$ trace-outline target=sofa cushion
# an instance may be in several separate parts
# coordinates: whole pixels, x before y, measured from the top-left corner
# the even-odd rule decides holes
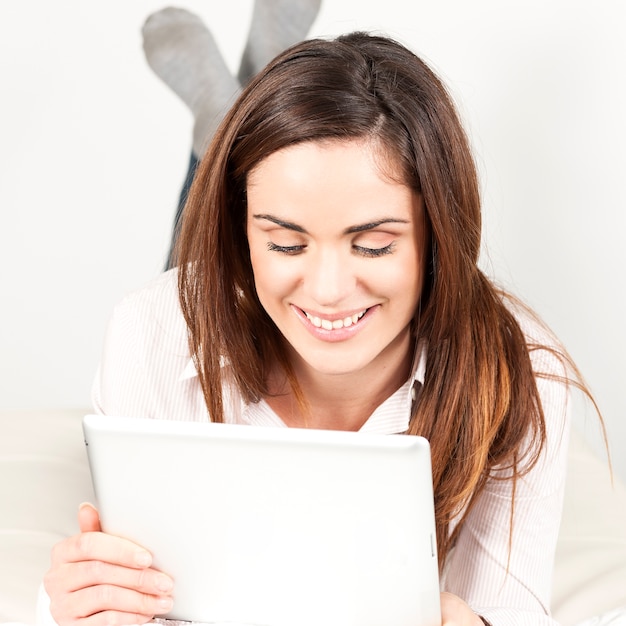
[[[607,462],[594,454],[578,431],[573,431],[570,443],[563,515],[557,547],[554,578],[552,608],[554,617],[564,626],[570,626],[592,616],[599,615],[619,607],[626,607],[626,486],[615,476],[612,484]]]
[[[80,502],[93,499],[81,425],[81,419],[86,410],[69,411],[3,411],[0,415],[0,621],[19,621],[34,624],[37,589],[49,565],[51,547],[61,539],[77,532],[76,510]]]
[[[0,412],[0,622],[13,621],[34,624],[37,590],[48,567],[51,547],[58,541],[77,532],[76,511],[81,501],[94,501],[81,428],[81,418],[88,410],[62,411]],[[563,520],[557,548],[553,595],[553,614],[565,626],[570,626],[587,618],[626,604],[626,488],[616,478],[612,486],[605,462],[595,456],[577,433],[572,433]]]

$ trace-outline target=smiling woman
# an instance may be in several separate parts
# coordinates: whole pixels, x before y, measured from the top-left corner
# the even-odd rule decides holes
[[[386,431],[424,435],[431,443],[440,559],[446,588],[495,623],[548,623],[550,563],[542,555],[554,553],[564,472],[567,394],[568,359],[548,332],[522,307],[497,289],[477,267],[480,244],[480,201],[475,163],[456,110],[442,83],[420,59],[392,40],[357,33],[331,41],[307,41],[284,52],[254,79],[225,118],[201,164],[189,198],[178,248],[180,300],[205,398],[212,420],[229,420],[223,408],[223,386],[231,375],[249,406],[266,407],[286,425],[369,429],[399,396],[411,399],[402,411],[408,420]],[[323,326],[362,312],[362,319],[348,328],[329,330]],[[452,620],[468,606],[444,595]],[[539,511],[551,510],[539,536],[531,522]],[[533,544],[535,557],[508,548]],[[391,218],[395,222],[370,229],[366,225]],[[224,356],[232,366],[227,372],[220,362]]]
[[[227,115],[202,160],[190,191],[176,253],[178,267],[119,305],[112,322],[93,400],[101,413],[285,427],[292,426],[422,435],[431,443],[443,625],[548,626],[551,576],[565,479],[570,385],[583,386],[573,364],[548,330],[521,303],[497,289],[478,267],[481,219],[477,174],[467,139],[445,86],[417,56],[390,39],[355,32],[332,41],[309,40],[284,51],[250,82]],[[123,617],[146,621],[170,606],[171,581],[136,559],[146,553],[103,533],[69,539],[56,548],[46,587],[61,625]],[[100,530],[96,511],[82,509],[81,529]]]
[[[411,324],[420,296],[424,279],[427,240],[420,196],[409,187],[394,180],[381,169],[377,144],[355,141],[306,142],[277,151],[262,161],[249,175],[247,187],[247,235],[256,292],[260,302],[288,344],[292,366],[308,406],[299,406],[299,415],[294,415],[289,384],[280,368],[269,375],[268,403],[286,421],[293,424],[358,431],[370,415],[372,402],[377,406],[399,388],[409,377],[411,360]],[[373,393],[368,397],[359,391],[364,382]],[[287,402],[290,406],[288,414],[283,410]]]

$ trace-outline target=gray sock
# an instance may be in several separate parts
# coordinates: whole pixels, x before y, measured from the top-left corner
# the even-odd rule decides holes
[[[240,84],[244,85],[278,54],[288,47],[306,38],[308,32],[318,13],[322,0],[255,0],[251,25],[238,74]]]
[[[229,70],[210,32],[197,16],[183,9],[170,7],[159,11],[148,17],[142,29],[144,52],[149,65],[154,71],[187,105],[194,115],[193,150],[195,155],[201,158],[224,114],[240,90],[240,86]]]

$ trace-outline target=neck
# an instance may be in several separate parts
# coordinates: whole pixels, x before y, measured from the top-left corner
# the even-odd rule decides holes
[[[307,405],[301,407],[283,373],[274,375],[270,387],[272,394],[265,399],[271,407],[288,426],[337,430],[356,431],[360,429],[375,409],[405,383],[409,375],[412,361],[412,351],[407,351],[405,357],[398,363],[378,364],[374,371],[360,372],[352,372],[348,374],[326,374],[313,371],[297,360],[293,363],[297,380]]]

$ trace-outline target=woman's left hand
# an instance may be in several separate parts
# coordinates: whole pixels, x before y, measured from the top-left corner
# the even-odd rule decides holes
[[[474,613],[468,605],[460,597],[448,592],[441,592],[441,604],[442,626],[484,626],[482,619]]]

